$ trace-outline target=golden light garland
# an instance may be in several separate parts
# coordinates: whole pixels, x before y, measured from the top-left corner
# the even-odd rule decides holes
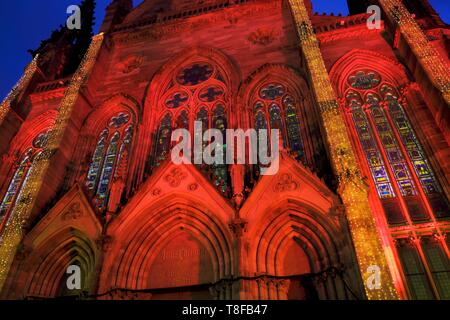
[[[69,86],[66,91],[58,111],[58,115],[54,125],[49,135],[48,142],[42,153],[35,159],[29,176],[11,213],[11,218],[1,237],[0,248],[0,291],[2,290],[18,247],[22,241],[24,224],[26,224],[35,204],[36,198],[40,192],[43,181],[49,169],[50,161],[55,152],[59,149],[74,109],[75,104],[79,96],[80,91],[90,75],[103,42],[103,33],[94,37],[86,54],[78,69],[74,75]]]
[[[398,299],[398,294],[394,285],[380,237],[377,230],[376,224],[369,205],[367,187],[361,176],[342,115],[339,110],[339,106],[319,47],[319,43],[313,29],[304,0],[289,0],[300,39],[300,44],[303,51],[310,74],[316,99],[319,105],[322,119],[325,130],[332,163],[339,180],[339,191],[345,206],[359,266],[363,279],[367,298],[375,300]],[[367,285],[368,280],[372,273],[368,273],[370,265],[380,267],[381,275],[381,288],[372,290]]]
[[[26,67],[23,75],[7,96],[3,101],[0,106],[0,126],[1,126],[9,111],[11,107],[11,103],[27,88],[31,80],[35,74],[38,68],[37,63],[39,55],[36,55],[30,64]]]
[[[400,33],[402,34],[417,58],[431,80],[441,92],[446,102],[450,107],[450,71],[449,69],[438,52],[429,42],[424,32],[414,18],[403,4],[402,1],[396,0],[380,0],[380,3],[391,20],[399,26]]]

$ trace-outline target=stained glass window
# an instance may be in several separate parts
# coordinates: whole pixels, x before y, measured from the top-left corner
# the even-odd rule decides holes
[[[0,232],[2,232],[3,228],[9,222],[11,212],[16,202],[22,195],[23,187],[27,182],[32,170],[34,160],[40,155],[48,140],[49,132],[44,132],[35,137],[32,144],[32,148],[28,149],[22,157],[20,163],[14,168],[11,179],[5,194],[4,194],[0,204]]]
[[[184,92],[177,92],[171,96],[166,102],[166,106],[169,108],[171,108],[175,109],[181,106],[184,106],[188,100],[188,95]]]
[[[130,118],[130,115],[126,113],[120,113],[120,114],[112,118],[109,124],[109,127],[113,128],[118,129],[122,127],[129,122]]]
[[[293,95],[289,93],[290,89],[280,83],[267,83],[261,87],[257,101],[253,103],[254,127],[257,131],[263,129],[269,130],[268,135],[270,140],[270,130],[277,129],[283,142],[283,147],[290,149],[297,160],[304,161],[305,157],[304,148],[301,132],[301,119],[298,114],[296,101]],[[268,145],[262,147],[269,149],[270,142]]]
[[[283,100],[285,110],[286,114],[286,127],[290,148],[291,150],[297,154],[297,160],[301,160],[304,156],[304,152],[303,145],[301,137],[300,129],[300,125],[295,108],[294,99],[290,96],[286,96]]]
[[[101,168],[107,142],[106,141],[108,134],[108,130],[104,130],[100,136],[98,143],[93,155],[88,173],[86,185],[89,190],[93,190],[96,186],[98,181],[99,173]]]
[[[209,141],[203,141],[203,135],[210,128],[216,128],[222,131],[225,139],[227,126],[227,113],[229,106],[225,74],[215,65],[205,62],[197,62],[182,67],[174,73],[171,84],[163,95],[163,103],[162,107],[164,116],[160,122],[156,134],[152,166],[159,166],[167,158],[171,148],[171,137],[173,129],[188,129],[196,142],[201,141],[204,148],[210,145]],[[207,176],[211,178],[212,182],[224,195],[228,189],[227,165],[214,165],[199,164],[198,168]],[[192,120],[202,122],[202,133],[194,131]],[[223,147],[226,151],[226,143]],[[181,112],[176,109],[181,109]]]
[[[358,71],[354,74],[349,77],[349,82],[352,87],[356,89],[362,89],[364,90],[371,89],[379,85],[381,81],[381,78],[379,74],[375,72],[371,71],[361,70],[362,71]]]
[[[214,178],[214,182],[221,192],[225,193],[227,192],[228,178],[227,168],[226,161],[226,139],[227,119],[224,107],[222,105],[218,105],[215,109],[213,115],[213,128],[218,129],[222,132],[222,135],[224,144],[222,145],[223,153],[223,164],[217,164],[213,165]]]
[[[110,119],[106,124],[105,128],[98,137],[97,143],[94,151],[86,178],[86,187],[91,192],[94,197],[97,208],[102,209],[106,206],[109,195],[111,181],[117,171],[117,169],[122,160],[125,153],[129,155],[134,133],[134,126],[131,122],[131,115],[125,112],[121,112]]]
[[[392,86],[381,82],[381,76],[375,72],[363,70],[357,72],[348,78],[349,83],[354,89],[347,92],[347,105],[351,112],[353,121],[370,167],[371,171],[380,199],[395,198],[395,190],[391,183],[387,184],[381,181],[393,179],[403,199],[409,215],[414,222],[430,219],[425,203],[426,199],[432,208],[436,217],[445,217],[450,215],[449,205],[426,157],[423,149],[412,127],[404,109],[398,98],[397,90]],[[399,202],[396,206],[392,201],[383,203],[388,217],[399,210]],[[372,165],[372,163],[381,163],[376,158],[384,158],[389,166]],[[426,198],[424,199],[420,188],[422,188]],[[366,107],[365,112],[362,107],[363,102]],[[362,101],[361,96],[365,96],[365,102]],[[396,212],[394,216],[400,216]],[[376,92],[371,90],[376,88]]]
[[[194,86],[206,81],[212,76],[213,72],[213,67],[206,63],[196,63],[180,71],[177,77],[178,82],[183,85],[190,86]]]
[[[206,88],[201,91],[200,92],[199,97],[201,101],[208,102],[213,102],[217,100],[219,98],[223,96],[224,92],[221,88],[215,86],[211,86]]]
[[[203,147],[205,148],[208,144],[207,142],[203,141],[203,136],[205,132],[209,129],[209,120],[208,113],[205,107],[202,107],[198,112],[196,117],[196,121],[201,122],[202,122],[202,129],[201,136],[197,136],[201,134],[196,132],[195,133],[195,137],[196,141],[202,141]]]
[[[389,112],[399,134],[408,156],[425,193],[436,216],[440,218],[450,216],[450,209],[448,203],[442,193],[442,189],[434,174],[432,169],[426,157],[422,147],[411,125],[402,105],[399,101],[394,88],[385,84],[381,89],[384,99],[388,104]]]
[[[369,94],[366,102],[370,105],[369,111],[374,123],[377,132],[380,138],[380,140],[387,156],[398,185],[403,196],[416,196],[417,192],[414,183],[411,178],[411,175],[406,162],[401,151],[388,120],[379,104],[379,98],[374,95]]]
[[[189,130],[189,122],[188,115],[186,111],[182,111],[178,117],[177,119],[176,126],[177,129],[184,129]]]
[[[280,84],[268,84],[261,89],[260,93],[260,97],[265,100],[276,100],[274,99],[280,98],[284,95],[285,91],[284,87]]]
[[[118,159],[117,164],[120,165],[125,154],[129,155],[134,134],[134,127],[135,126],[131,125],[125,130],[124,138],[119,151],[119,155]]]
[[[387,215],[388,222],[392,224],[405,222],[405,220],[398,205],[395,207],[395,203],[388,200],[397,198],[394,191],[387,171],[386,166],[376,142],[366,114],[362,108],[362,99],[358,93],[354,91],[349,91],[346,98],[351,110],[352,117],[361,145],[366,157],[373,180],[379,196],[382,200],[385,207],[388,206]]]
[[[120,133],[116,132],[111,139],[109,145],[103,165],[102,173],[100,179],[97,191],[98,205],[100,208],[104,206],[108,191],[109,184],[113,175],[114,167],[117,154],[120,137]]]
[[[168,155],[170,151],[171,140],[172,130],[172,118],[170,114],[166,114],[162,121],[157,133],[156,137],[155,156],[155,166],[160,166],[161,162],[165,160]]]
[[[29,156],[26,156],[21,163],[18,168],[15,172],[13,177],[10,183],[7,191],[4,197],[0,207],[0,225],[2,225],[7,213],[11,207],[21,186],[25,176],[28,169],[30,159]]]
[[[257,131],[258,137],[258,144],[259,148],[258,149],[262,154],[267,155],[268,154],[269,146],[269,142],[261,144],[260,140],[260,135],[259,131],[262,130],[266,130],[269,128],[268,127],[263,107],[265,106],[261,103],[259,102],[255,104],[255,109],[254,109],[256,113],[255,118],[255,130]]]

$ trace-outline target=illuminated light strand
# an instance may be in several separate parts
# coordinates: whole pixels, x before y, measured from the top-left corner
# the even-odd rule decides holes
[[[32,61],[25,69],[24,73],[17,83],[2,102],[0,106],[0,126],[1,126],[7,115],[10,110],[11,104],[28,86],[31,80],[35,74],[38,67],[38,55],[36,55]]]
[[[81,89],[89,77],[93,68],[103,42],[103,33],[94,36],[90,46],[85,56],[65,93],[58,111],[58,115],[54,125],[49,135],[48,142],[42,153],[35,159],[27,182],[24,186],[21,195],[11,213],[11,219],[1,235],[0,244],[0,292],[5,283],[12,262],[23,237],[23,228],[27,222],[32,211],[37,197],[42,185],[43,180],[49,168],[51,158],[59,148],[61,143],[73,111]]]
[[[419,25],[400,0],[380,0],[380,2],[390,19],[398,24],[400,32],[404,37],[417,58],[432,82],[435,84],[442,94],[446,102],[450,107],[450,71],[439,53],[429,42],[425,34]]]
[[[325,130],[332,163],[339,180],[339,192],[346,207],[346,211],[361,273],[363,278],[365,290],[368,299],[375,300],[390,300],[399,298],[388,264],[377,227],[369,205],[367,186],[362,179],[342,115],[339,110],[339,106],[319,47],[319,43],[316,37],[303,0],[289,0],[299,35],[301,48],[303,51],[310,74],[316,99],[319,105],[321,115]],[[372,290],[367,285],[368,280],[372,273],[368,273],[371,266],[379,266],[381,273],[381,288]]]

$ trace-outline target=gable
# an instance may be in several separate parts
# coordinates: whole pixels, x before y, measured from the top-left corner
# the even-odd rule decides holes
[[[90,239],[96,239],[102,234],[102,226],[80,186],[77,184],[63,197],[57,203],[46,215],[26,236],[25,241],[28,244],[34,244],[45,243],[47,239],[51,239],[55,235],[66,229],[78,230]]]
[[[168,159],[158,168],[118,215],[111,225],[112,229],[118,228],[127,221],[134,222],[142,214],[150,213],[156,210],[163,210],[172,206],[183,206],[186,208],[190,207],[194,209],[203,211],[226,223],[234,216],[234,210],[229,200],[225,199],[206,177],[193,165],[187,165],[185,164],[177,165],[173,163]]]
[[[279,171],[276,175],[270,176],[262,176],[241,209],[240,216],[244,219],[251,221],[258,218],[268,208],[272,208],[282,204],[287,199],[294,200],[298,203],[303,203],[306,208],[311,208],[320,212],[327,212],[333,207],[339,204],[339,199],[316,175],[307,168],[290,157],[285,151],[281,150]]]

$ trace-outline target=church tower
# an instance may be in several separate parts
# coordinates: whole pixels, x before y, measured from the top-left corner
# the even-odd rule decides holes
[[[450,147],[448,27],[426,0],[349,1],[350,16],[314,13],[314,0],[146,0],[134,8],[131,0],[111,0],[99,33],[91,38],[94,1],[83,0],[83,29],[74,33],[62,27],[32,52],[33,59],[21,80],[1,105],[0,121],[0,296],[8,299],[72,297],[86,299],[298,299],[450,299],[450,204]],[[368,28],[367,6],[377,4],[383,13],[380,29]],[[68,269],[80,270],[82,289],[72,290],[66,286]],[[184,149],[181,162],[173,159],[181,140],[192,148]],[[260,153],[276,155],[269,164],[261,161]],[[228,156],[241,146],[245,156]],[[264,174],[270,165],[277,163],[274,174]],[[252,145],[261,151],[253,162]],[[214,162],[206,162],[202,152],[214,158]],[[190,134],[180,138],[179,128]],[[240,131],[247,134],[241,141],[237,136]],[[197,145],[202,153],[191,152]]]

